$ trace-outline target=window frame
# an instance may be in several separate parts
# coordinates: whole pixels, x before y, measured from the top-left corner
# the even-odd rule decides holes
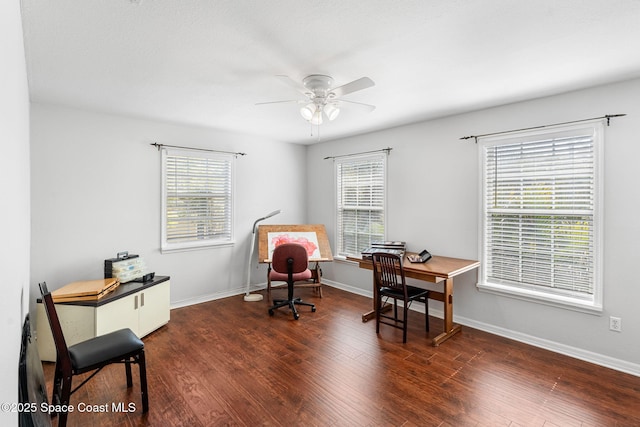
[[[235,229],[235,156],[230,153],[198,151],[194,150],[175,148],[163,148],[161,151],[161,177],[162,181],[161,186],[161,236],[160,249],[162,253],[167,253],[194,250],[233,245],[235,241],[234,233]],[[168,242],[167,220],[168,208],[168,190],[167,186],[168,182],[167,163],[169,157],[175,157],[177,156],[199,159],[210,159],[218,161],[228,162],[229,168],[229,181],[226,189],[229,193],[229,215],[226,219],[229,224],[228,238],[209,238],[179,242]]]
[[[477,287],[481,291],[593,314],[600,314],[603,310],[603,240],[603,207],[604,123],[600,119],[579,124],[551,126],[541,129],[515,132],[479,138],[478,142],[479,182],[480,195],[479,202],[479,251],[481,263]],[[583,293],[554,290],[540,286],[518,286],[507,283],[495,283],[487,279],[488,260],[487,237],[487,209],[485,201],[487,197],[487,189],[485,184],[487,163],[486,151],[488,147],[513,143],[523,143],[565,135],[576,135],[587,130],[592,135],[593,145],[593,182],[592,235],[593,295]]]
[[[388,162],[388,152],[381,152],[383,153],[350,155],[334,159],[334,163],[335,219],[335,225],[336,247],[337,259],[346,259],[347,256],[361,256],[360,252],[356,253],[347,252],[344,248],[344,230],[342,224],[343,222],[341,218],[343,209],[341,201],[342,197],[340,186],[341,178],[339,175],[341,165],[352,163],[366,163],[381,162],[383,169],[381,182],[382,186],[382,205],[379,211],[382,212],[382,236],[374,240],[386,240],[387,224],[387,198],[388,188],[387,184]],[[372,240],[373,233],[369,233],[369,244]]]

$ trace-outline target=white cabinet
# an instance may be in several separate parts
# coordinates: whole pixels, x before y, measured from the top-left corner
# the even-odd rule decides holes
[[[103,305],[96,308],[96,336],[124,328],[129,328],[139,337],[143,337],[169,321],[169,280]]]
[[[62,303],[57,303],[56,308],[68,347],[79,342],[123,328],[129,328],[140,338],[145,336],[167,323],[170,317],[170,282],[168,276],[157,276],[153,281],[146,283],[131,282],[120,286],[112,293],[97,301],[89,301]],[[39,303],[37,309],[37,341],[39,353],[43,361],[55,361],[56,357],[55,348],[48,319],[42,303]]]
[[[154,287],[149,288],[141,293],[139,303],[139,320],[138,329],[136,333],[140,338],[156,330],[159,326],[168,323],[170,310],[169,304],[170,302],[170,294],[169,281]]]

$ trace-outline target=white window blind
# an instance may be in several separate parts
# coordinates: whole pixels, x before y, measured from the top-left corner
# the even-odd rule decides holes
[[[481,142],[482,156],[483,214],[483,249],[482,282],[562,296],[599,304],[598,232],[599,222],[598,196],[599,177],[598,157],[600,126],[593,125],[558,129],[553,132],[529,132],[525,135]]]
[[[335,160],[337,187],[337,250],[339,255],[359,255],[361,251],[370,246],[372,241],[385,241],[385,221],[386,153],[376,155],[347,157]]]
[[[205,153],[183,150],[170,150],[164,149],[163,154],[163,232],[162,250],[181,249],[231,242],[233,236],[232,229],[232,215],[233,201],[232,196],[233,156],[219,153]]]

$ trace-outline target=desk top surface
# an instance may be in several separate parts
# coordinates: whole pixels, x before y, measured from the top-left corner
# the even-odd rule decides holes
[[[145,282],[134,282],[134,281],[123,284],[119,286],[112,292],[97,300],[81,301],[72,301],[58,302],[55,304],[82,306],[97,307],[132,294],[146,289],[166,281],[170,280],[170,276],[155,276],[152,280]],[[42,303],[42,298],[37,298],[38,303]]]
[[[430,260],[424,263],[411,263],[406,258],[407,253],[403,262],[403,267],[406,272],[410,272],[444,278],[451,278],[479,267],[480,263],[479,261],[439,256],[434,255]],[[359,257],[347,257],[347,260],[358,262],[362,268],[371,268],[372,264],[372,260],[364,260]]]

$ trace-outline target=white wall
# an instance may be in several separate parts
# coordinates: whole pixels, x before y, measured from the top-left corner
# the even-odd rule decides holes
[[[640,375],[640,311],[635,308],[640,295],[632,266],[640,264],[640,226],[635,219],[640,203],[640,190],[633,174],[640,151],[636,141],[640,131],[640,79],[401,127],[306,147],[211,130],[89,112],[47,105],[32,104],[31,133],[32,228],[31,271],[33,295],[37,281],[47,280],[53,289],[75,280],[97,278],[102,276],[103,260],[124,249],[143,255],[153,271],[172,276],[172,305],[177,306],[243,292],[251,226],[256,218],[278,208],[285,212],[266,223],[325,223],[334,248],[333,163],[323,157],[392,147],[389,164],[388,238],[406,240],[411,251],[426,248],[435,254],[478,259],[478,151],[473,141],[460,141],[459,137],[626,112],[627,117],[616,119],[606,128],[605,155],[605,279],[604,314],[598,316],[477,292],[475,274],[468,273],[456,279],[454,319],[460,323],[525,341],[607,366]],[[159,154],[148,144],[155,142],[248,152],[248,156],[237,159],[237,243],[234,247],[160,255],[160,175]],[[371,274],[343,261],[323,265],[324,279],[356,292],[371,295]],[[608,330],[609,315],[622,317],[623,332],[617,333]],[[264,283],[265,270],[252,268],[253,283]],[[432,301],[431,311],[437,314],[441,307]]]
[[[149,268],[157,274],[171,276],[171,302],[174,307],[240,293],[245,287],[251,227],[256,219],[276,209],[282,209],[283,213],[263,223],[305,223],[306,186],[304,162],[306,149],[301,146],[270,141],[212,130],[90,112],[74,109],[34,103],[31,110],[32,186],[32,256],[31,260],[32,294],[39,281],[47,281],[51,290],[73,281],[103,278],[103,259],[115,257],[117,252],[126,250],[142,256]],[[236,159],[235,246],[166,254],[159,253],[160,231],[161,179],[160,154],[151,142],[248,153]],[[252,267],[252,283],[266,282],[266,269]]]
[[[28,312],[29,290],[29,242],[30,238],[29,209],[29,100],[19,0],[0,2],[0,118],[0,198],[2,205],[0,212],[1,239],[0,250],[0,269],[2,276],[0,283],[0,340],[3,344],[0,350],[0,376],[1,380],[0,403],[18,402],[18,365],[22,322]],[[17,425],[17,414],[0,410],[0,425]]]
[[[640,375],[640,312],[637,308],[640,294],[635,267],[640,265],[640,222],[636,219],[640,206],[640,188],[636,174],[640,157],[640,103],[640,79],[415,124],[311,146],[307,153],[309,174],[308,193],[316,195],[308,200],[308,221],[314,223],[325,223],[333,245],[335,238],[333,163],[324,157],[392,147],[388,165],[388,197],[387,239],[406,240],[410,250],[426,249],[436,254],[478,260],[478,149],[472,140],[462,141],[458,138],[471,134],[482,134],[626,112],[626,117],[615,119],[605,131],[604,313],[600,316],[562,309],[479,292],[475,286],[477,276],[471,272],[455,279],[454,318],[457,322],[514,338],[618,369]],[[323,268],[325,278],[360,293],[371,295],[371,272],[359,270],[357,266],[346,262],[336,262]],[[612,315],[622,317],[622,333],[608,331],[609,319]],[[437,313],[441,306],[432,300],[431,310]]]

